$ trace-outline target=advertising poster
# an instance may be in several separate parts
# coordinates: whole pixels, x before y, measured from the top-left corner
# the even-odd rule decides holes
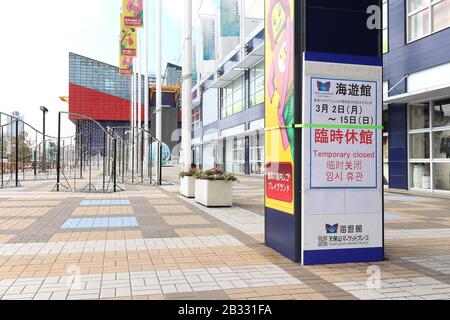
[[[221,37],[240,37],[240,17],[239,4],[239,0],[220,0],[220,10],[221,32]]]
[[[304,61],[304,76],[303,150],[302,213],[302,236],[303,264],[313,264],[351,262],[380,261],[383,256],[383,228],[381,148],[382,122],[382,68],[377,66],[310,61]]]
[[[215,60],[215,54],[216,50],[215,45],[215,17],[202,17],[201,20],[203,40],[203,60],[208,61]]]
[[[121,76],[126,76],[130,77],[133,76],[133,57],[125,56],[121,56],[120,59],[120,68],[119,72]]]
[[[144,7],[143,0],[122,0],[122,10],[123,14],[124,24],[127,27],[139,28],[143,27],[143,12]]]
[[[122,15],[121,20],[120,45],[121,55],[124,56],[136,57],[137,53],[137,33],[135,28],[126,27],[124,23],[124,19]]]
[[[266,175],[265,179],[266,195],[266,207],[275,210],[293,215],[294,211],[294,125],[294,97],[293,93],[294,83],[294,38],[293,34],[294,4],[292,0],[266,0],[265,6],[266,10],[266,57],[265,61],[266,75],[265,119],[266,135]]]

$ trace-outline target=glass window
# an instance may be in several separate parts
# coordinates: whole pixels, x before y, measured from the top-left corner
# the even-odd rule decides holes
[[[193,130],[200,128],[201,124],[200,112],[200,108],[194,108],[192,112],[192,126]]]
[[[244,77],[242,76],[235,80],[230,84],[226,87],[222,89],[221,106],[221,117],[223,118],[231,116],[244,110],[245,109],[244,98]]]
[[[234,139],[233,148],[233,173],[244,173],[245,171],[245,140],[242,138],[236,138]]]
[[[410,130],[421,129],[429,128],[430,126],[429,115],[429,104],[427,103],[425,104],[420,104],[410,105],[409,107],[410,117],[409,115],[410,123]]]
[[[429,133],[419,133],[417,134],[410,134],[410,142],[409,146],[410,152],[410,158],[413,159],[426,159],[430,158],[430,139]]]
[[[435,102],[434,109],[433,122],[433,126],[436,127],[441,127],[450,126],[450,99],[448,100]]]
[[[407,0],[408,42],[413,41],[422,37],[429,35],[430,33],[439,31],[450,26],[450,0]]]
[[[450,26],[450,0],[444,0],[434,4],[432,12],[433,12],[433,31],[437,31],[441,30]]]
[[[434,132],[433,135],[433,156],[434,158],[445,159],[450,159],[450,131],[442,131],[438,132]]]
[[[419,9],[422,9],[428,6],[428,1],[430,0],[408,0],[408,13],[414,12],[415,11]]]
[[[431,189],[430,165],[429,163],[428,163],[415,163],[411,164],[411,187],[413,188],[426,189]]]
[[[388,0],[383,0],[383,53],[387,53],[389,50],[389,35],[388,31],[389,23],[389,9]]]
[[[250,164],[251,174],[257,174],[259,175],[264,173],[264,141],[265,139],[264,134],[259,134],[252,136],[250,139]]]
[[[412,15],[408,18],[408,41],[413,41],[429,34],[430,30],[429,28],[430,24],[429,9],[424,10],[419,12]]]
[[[265,100],[264,93],[264,62],[261,62],[250,70],[250,107],[252,107],[264,103],[264,98]]]
[[[446,191],[450,191],[450,163],[435,163],[433,166],[435,181],[435,189],[440,190]]]

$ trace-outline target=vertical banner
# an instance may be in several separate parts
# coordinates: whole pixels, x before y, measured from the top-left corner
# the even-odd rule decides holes
[[[203,41],[203,60],[208,61],[217,59],[215,54],[216,50],[215,45],[215,17],[202,17],[201,22]]]
[[[198,79],[197,62],[197,47],[194,43],[192,51],[192,77],[193,85],[194,87],[197,83]]]
[[[119,72],[121,76],[127,76],[129,77],[133,75],[133,57],[125,56],[121,56],[120,59],[120,67]]]
[[[123,14],[124,24],[127,27],[139,28],[143,27],[143,15],[144,7],[143,0],[122,0],[122,10]]]
[[[222,37],[240,37],[240,17],[239,4],[239,0],[220,0],[220,12],[221,34]]]
[[[137,53],[137,33],[135,28],[126,27],[124,23],[124,18],[125,17],[121,16],[121,21],[120,44],[120,51],[122,56],[127,56],[136,57]]]
[[[301,146],[294,143],[294,114],[295,104],[293,91],[294,87],[294,0],[265,0],[265,19],[266,23],[265,30],[265,67],[266,71],[265,80],[265,96],[266,164],[265,185],[266,193],[265,197],[266,217],[266,244],[294,260],[296,255],[295,246],[294,196],[295,192],[294,177],[294,155],[295,147]]]

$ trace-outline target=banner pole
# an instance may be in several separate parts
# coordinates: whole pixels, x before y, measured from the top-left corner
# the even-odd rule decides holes
[[[148,65],[149,59],[148,55],[149,51],[148,35],[149,27],[148,23],[149,19],[148,20],[149,6],[149,0],[144,0],[144,128],[147,132],[149,129],[149,74]],[[148,162],[149,150],[148,143],[144,143],[144,164],[148,169]],[[145,137],[148,135],[146,134],[143,136]]]
[[[189,170],[193,161],[191,152],[192,146],[191,136],[192,118],[192,44],[192,0],[185,0],[184,43],[184,55],[183,78],[183,90],[182,112],[183,116],[182,123],[183,127],[182,132],[183,168],[185,171]]]
[[[156,58],[157,62],[156,69],[156,139],[162,143],[162,79],[162,75],[161,64],[162,56],[161,49],[162,43],[161,39],[162,35],[161,24],[162,15],[161,4],[161,0],[157,0],[156,5]],[[157,151],[157,160],[156,162],[158,167],[157,174],[157,182],[160,178],[159,176],[160,172],[159,167],[161,163],[160,159],[160,155]]]

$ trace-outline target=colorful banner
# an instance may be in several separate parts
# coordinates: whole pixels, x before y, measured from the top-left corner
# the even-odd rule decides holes
[[[202,17],[201,20],[203,40],[203,60],[208,61],[215,60],[216,45],[215,44],[215,17]]]
[[[122,15],[121,19],[121,23],[120,44],[120,51],[122,56],[127,56],[136,57],[137,53],[137,33],[135,28],[126,27],[124,23],[124,18]]]
[[[295,108],[293,91],[294,83],[294,48],[293,23],[294,15],[293,0],[266,0],[266,57],[265,61],[266,69],[265,125],[266,129],[266,207],[271,209],[290,214],[294,214],[294,109]]]
[[[139,28],[143,27],[143,14],[144,4],[143,0],[122,0],[122,8],[124,24],[126,27],[130,27]]]
[[[125,56],[121,56],[120,59],[120,68],[119,72],[121,76],[132,76],[133,74],[133,57]]]
[[[220,10],[221,32],[221,37],[240,37],[240,17],[239,4],[239,0],[220,0]]]

